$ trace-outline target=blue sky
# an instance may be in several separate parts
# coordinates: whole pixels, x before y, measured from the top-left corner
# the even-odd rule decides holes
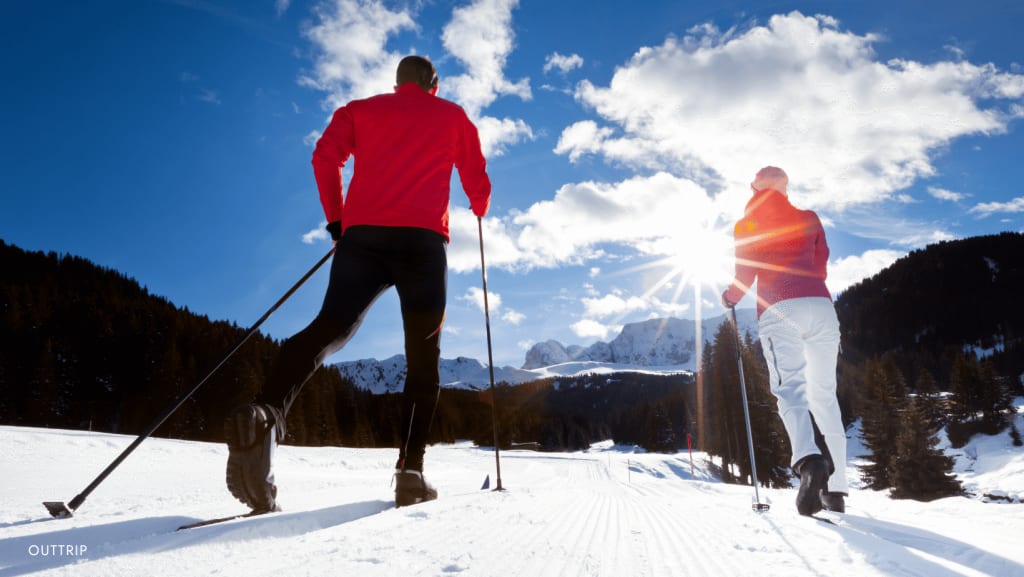
[[[741,214],[753,173],[768,163],[788,170],[793,203],[816,210],[826,224],[831,250],[829,288],[835,293],[931,242],[1024,229],[1020,152],[1024,147],[1024,53],[1015,39],[1024,24],[1024,5],[1014,1],[597,2],[580,0],[374,1],[99,0],[9,3],[0,22],[0,61],[4,78],[0,149],[0,239],[27,249],[76,254],[135,278],[152,292],[200,314],[249,326],[329,249],[310,163],[313,142],[338,104],[392,89],[395,64],[406,53],[426,54],[438,65],[442,96],[463,105],[480,127],[495,191],[485,230],[495,363],[521,365],[526,347],[547,338],[580,345],[613,338],[621,324],[653,317],[721,314],[717,296],[731,274],[731,223]],[[448,317],[442,356],[486,358],[476,222],[454,177]],[[392,356],[403,346],[394,291],[378,302],[357,337],[333,361]],[[323,271],[263,326],[268,335],[283,339],[306,325],[319,308],[327,278]]]

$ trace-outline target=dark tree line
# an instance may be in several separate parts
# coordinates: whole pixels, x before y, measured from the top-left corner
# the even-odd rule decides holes
[[[25,251],[0,242],[0,423],[138,434],[199,381],[247,330],[192,313],[152,294],[129,277],[75,256]],[[688,376],[620,375],[546,380],[515,387],[500,383],[496,389],[499,441],[505,448],[517,442],[535,443],[546,451],[587,449],[592,442],[609,438],[658,450],[675,450],[685,437],[688,416],[683,390],[693,382]],[[314,445],[330,444],[363,447],[397,447],[401,439],[399,395],[374,395],[357,387],[327,366],[316,373],[297,400],[289,416],[287,443]],[[253,399],[280,347],[278,342],[257,333],[158,431],[156,435],[220,442],[224,415],[235,406]],[[494,444],[490,392],[445,389],[442,393],[432,429],[432,442],[470,439],[487,446]]]

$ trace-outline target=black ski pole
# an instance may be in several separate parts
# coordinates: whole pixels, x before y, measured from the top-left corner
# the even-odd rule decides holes
[[[755,457],[752,437],[752,433],[747,400],[746,387],[742,357],[738,323],[736,315],[735,306],[730,307],[735,339],[740,384],[741,388],[742,400],[746,429],[751,465],[752,479],[755,493],[755,503],[752,507],[755,511],[760,512],[768,511],[770,506],[768,503],[761,503],[759,496]]]
[[[288,299],[309,278],[326,262],[335,251],[334,247],[323,257],[242,336],[215,365],[212,370],[179,399],[159,417],[116,458],[79,494],[66,504],[60,501],[50,501],[42,503],[54,518],[70,518],[87,498],[144,440],[150,436],[215,374],[240,347],[256,332],[260,325]]]
[[[503,490],[501,476],[500,465],[499,438],[496,411],[497,400],[495,388],[490,324],[486,273],[485,266],[482,224],[482,217],[478,217],[478,228],[479,232],[481,264],[484,304],[488,357],[488,363],[490,379],[490,390],[492,397],[491,408],[495,451],[496,469],[496,486],[494,490],[499,491]]]

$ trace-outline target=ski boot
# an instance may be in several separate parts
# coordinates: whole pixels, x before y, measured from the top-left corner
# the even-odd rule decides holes
[[[397,508],[437,499],[437,491],[423,476],[422,472],[410,469],[396,469],[394,476],[395,486],[395,503]]]
[[[821,510],[823,506],[821,495],[827,488],[828,471],[826,460],[820,455],[815,454],[802,458],[794,467],[795,472],[800,476],[801,482],[796,501],[797,509],[799,514],[807,516],[813,515]]]
[[[232,495],[256,512],[278,511],[276,500],[277,491],[272,466],[273,454],[277,439],[272,413],[264,406],[256,404],[249,404],[238,407],[230,413],[225,423],[225,435],[229,450],[226,475],[227,486]]]
[[[839,513],[845,513],[845,494],[836,492],[823,491],[821,494],[821,500],[823,508],[826,510]]]

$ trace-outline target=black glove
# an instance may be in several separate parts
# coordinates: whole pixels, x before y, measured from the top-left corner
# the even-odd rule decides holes
[[[338,221],[331,222],[326,225],[326,229],[331,236],[332,241],[336,242],[341,239],[342,235],[342,224],[340,220]]]

